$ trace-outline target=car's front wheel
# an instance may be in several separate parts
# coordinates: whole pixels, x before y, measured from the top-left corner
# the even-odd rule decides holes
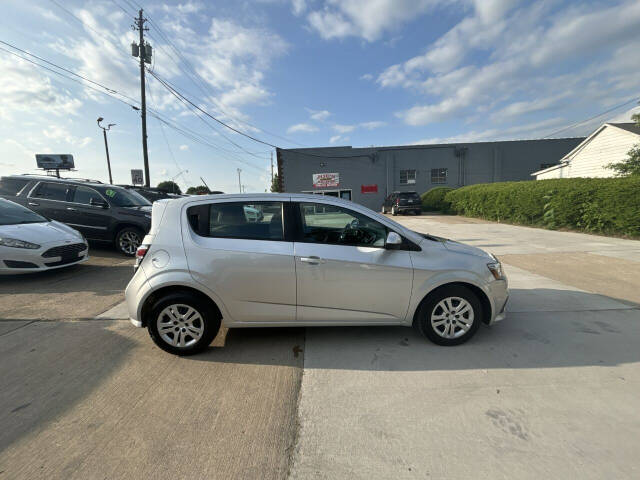
[[[189,292],[171,294],[157,301],[150,310],[147,320],[147,326],[149,334],[155,343],[162,349],[168,352],[179,355],[190,355],[199,352],[208,347],[218,333],[220,326],[220,319],[216,312],[205,302],[197,296]]]
[[[470,339],[476,332],[480,325],[483,313],[481,304],[476,294],[464,286],[453,285],[441,287],[433,292],[423,301],[418,310],[414,325],[418,331],[434,343],[443,346],[451,346],[461,344]]]
[[[134,227],[126,227],[119,230],[115,238],[115,245],[117,250],[121,253],[128,256],[135,256],[138,247],[141,243],[144,236],[142,231]]]

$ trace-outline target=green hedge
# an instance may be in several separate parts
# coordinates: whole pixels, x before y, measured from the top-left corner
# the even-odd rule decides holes
[[[436,187],[426,192],[421,195],[422,203],[422,209],[425,211],[438,211],[447,212],[449,209],[449,203],[445,199],[445,195],[454,189],[447,187]]]
[[[640,175],[622,178],[578,178],[481,184],[463,187],[449,192],[445,195],[444,201],[449,203],[452,212],[468,216],[527,225],[543,226],[549,228],[567,228],[599,233],[635,236],[640,236]]]

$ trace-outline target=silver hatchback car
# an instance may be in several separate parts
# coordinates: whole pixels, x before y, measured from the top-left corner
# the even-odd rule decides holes
[[[126,300],[130,319],[135,326],[147,328],[151,337],[160,348],[179,355],[191,354],[206,348],[215,337],[222,323],[227,327],[375,325],[398,325],[411,326],[438,345],[458,345],[470,339],[482,323],[490,324],[504,318],[508,295],[507,282],[500,263],[495,257],[479,249],[456,242],[410,230],[384,216],[352,202],[330,197],[299,194],[239,194],[203,196],[158,201],[153,204],[151,229],[137,252],[136,271],[126,290]]]

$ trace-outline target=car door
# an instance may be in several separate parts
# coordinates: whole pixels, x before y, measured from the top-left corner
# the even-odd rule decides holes
[[[292,241],[285,240],[284,208],[288,201],[274,201],[268,197],[264,200],[258,199],[208,202],[186,208],[189,228],[183,230],[183,239],[190,273],[194,279],[204,285],[220,298],[231,317],[230,322],[255,323],[264,322],[288,324],[295,322],[296,314],[296,277]]]
[[[112,219],[112,213],[108,203],[100,193],[91,187],[79,185],[75,187],[71,193],[71,201],[66,208],[65,222],[81,231],[87,238],[100,239],[106,238],[108,229]],[[92,199],[98,202],[102,202],[107,208],[101,205],[91,205]]]
[[[65,222],[66,208],[70,193],[70,186],[62,182],[40,182],[29,194],[26,206],[40,214],[57,221]]]
[[[412,288],[413,270],[409,251],[384,248],[389,229],[378,221],[362,213],[326,202],[296,202],[296,216],[299,221],[294,245],[297,279],[298,320],[305,324],[370,324],[374,323],[393,324],[403,321],[408,308]]]

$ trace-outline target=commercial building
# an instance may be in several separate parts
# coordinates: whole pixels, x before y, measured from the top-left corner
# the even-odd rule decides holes
[[[385,196],[395,191],[415,191],[422,193],[438,186],[456,187],[480,183],[521,180],[530,180],[532,172],[552,166],[583,141],[583,137],[575,138],[422,145],[360,148],[337,147],[291,149],[277,149],[277,164],[281,191],[313,193],[343,197],[376,210],[380,208]]]
[[[614,170],[607,168],[609,164],[623,162],[628,156],[628,152],[636,145],[640,144],[640,128],[634,123],[605,123],[597,129],[583,141],[563,157],[558,164],[532,173],[537,180],[553,178],[598,177],[611,177],[615,174]]]

